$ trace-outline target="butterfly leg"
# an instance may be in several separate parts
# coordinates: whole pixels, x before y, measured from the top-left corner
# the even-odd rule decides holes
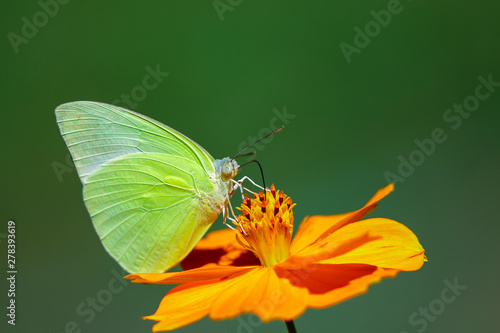
[[[241,231],[246,235],[246,233],[244,229],[242,227],[238,219],[235,214],[230,201],[228,201],[228,204],[231,212],[234,218],[232,218],[228,216],[228,219],[232,221],[234,223],[238,225],[239,225]],[[231,228],[234,230],[237,230],[233,228]]]
[[[241,183],[245,180],[247,180],[256,187],[262,190],[263,190],[265,189],[261,186],[255,183],[252,179],[247,176],[242,177],[238,182]]]
[[[235,224],[239,225],[244,234],[246,235],[246,233],[242,227],[238,219],[234,213],[231,203],[228,201],[229,206],[231,211],[234,218],[232,218],[229,216],[228,215],[228,211],[226,207],[223,208],[224,219],[223,223],[228,227],[234,231],[238,231],[238,229],[227,223],[227,219],[231,221]]]
[[[261,190],[265,191],[263,190],[266,190],[261,186],[256,183],[250,178],[247,176],[245,176],[243,177],[237,181],[240,185],[244,182],[243,181],[247,180],[253,185]],[[252,191],[249,192],[253,193]]]
[[[248,192],[253,193],[253,192],[248,189],[244,188],[240,182],[236,181],[233,179],[231,179],[233,185],[231,189],[230,195],[231,197],[234,193],[239,188],[241,192],[241,196],[243,201],[244,199],[244,193],[243,189],[247,190]]]
[[[264,190],[264,188],[257,184],[250,178],[247,176],[245,176],[243,177],[237,181],[236,181],[233,179],[231,179],[234,185],[231,190],[231,195],[235,192],[237,188],[240,188],[242,197],[242,201],[244,198],[244,191],[242,190],[245,190],[250,193],[255,195],[258,194],[254,192],[243,186],[242,187],[242,183],[246,180],[247,180],[256,187],[262,190]]]
[[[234,231],[236,231],[238,230],[231,225],[227,223],[227,219],[232,220],[230,221],[236,222],[232,218],[228,216],[228,211],[226,206],[224,206],[223,209],[223,224],[225,225]],[[230,205],[230,202],[229,203]]]

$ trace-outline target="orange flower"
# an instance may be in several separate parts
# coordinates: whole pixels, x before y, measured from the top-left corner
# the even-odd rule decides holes
[[[261,193],[252,199],[246,198],[241,206],[242,213],[238,218],[239,224],[237,232],[228,229],[213,232],[201,240],[181,264],[186,270],[182,272],[133,274],[126,277],[138,283],[155,284],[181,284],[167,293],[155,314],[143,318],[159,322],[153,328],[154,332],[171,330],[187,325],[208,315],[213,320],[229,319],[245,313],[254,313],[264,322],[275,320],[290,321],[299,316],[308,308],[324,308],[346,300],[367,291],[369,285],[387,277],[394,277],[400,271],[410,271],[419,269],[425,260],[424,251],[413,232],[398,222],[382,218],[360,219],[376,207],[379,201],[394,189],[392,184],[377,192],[373,198],[359,210],[339,215],[306,217],[292,242],[293,216],[291,199],[278,191],[272,186],[266,197]]]

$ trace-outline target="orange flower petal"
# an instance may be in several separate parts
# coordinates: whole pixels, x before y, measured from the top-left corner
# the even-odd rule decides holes
[[[352,212],[335,215],[322,215],[306,216],[301,223],[297,232],[292,241],[290,248],[290,254],[292,255],[296,254],[308,246],[316,241],[320,235],[321,235],[332,226],[350,216],[357,211]]]
[[[228,229],[223,229],[212,232],[198,242],[195,247],[185,259],[180,264],[183,269],[187,270],[201,267],[209,263],[221,265],[244,266],[259,265],[260,263],[253,253],[243,248],[235,239],[235,231]]]
[[[424,250],[413,232],[405,226],[395,221],[382,218],[373,218],[346,225],[325,238],[308,247],[299,254],[290,258],[281,265],[285,267],[300,267],[315,261],[327,264],[348,264],[357,263],[407,271],[416,270],[422,266],[425,259]]]
[[[369,237],[368,232],[349,239],[345,239],[332,243],[327,243],[324,238],[321,242],[314,243],[296,255],[291,256],[278,265],[283,268],[288,269],[301,269],[309,265],[315,264],[334,257],[339,256],[355,249],[359,246],[374,239],[374,237]]]
[[[317,240],[325,237],[345,225],[359,220],[374,209],[375,209],[379,201],[392,192],[394,188],[394,184],[390,184],[379,190],[361,209],[351,212],[342,214],[326,216],[318,215],[305,218],[301,224],[292,242],[290,249],[290,254],[292,255],[296,254]]]
[[[378,282],[385,277],[394,277],[399,271],[384,269],[368,265],[358,264],[330,265],[319,264],[311,265],[303,269],[287,271],[287,276],[294,285],[298,287],[306,288],[309,294],[308,301],[308,307],[321,308],[333,305],[341,302],[358,295],[365,293],[368,289],[368,285]]]
[[[264,323],[273,320],[291,320],[297,317],[305,311],[307,307],[307,298],[308,294],[306,289],[293,286],[290,280],[279,277],[284,275],[284,270],[278,267],[261,267],[260,269],[248,273],[241,277],[241,281],[229,287],[215,299],[210,311],[210,318],[216,320],[232,318],[245,313],[252,313],[259,317]]]
[[[256,266],[222,266],[210,264],[200,268],[180,272],[164,273],[140,273],[127,275],[125,278],[132,279],[134,283],[153,284],[177,284],[201,280],[207,280],[217,278],[222,278],[236,273],[243,272],[253,269]]]
[[[223,229],[219,230],[213,231],[209,233],[203,238],[199,240],[194,249],[202,250],[223,248],[227,245],[233,245],[242,249],[243,249],[237,242],[235,239],[235,231],[228,229]]]
[[[194,322],[208,315],[209,311],[214,299],[229,287],[241,281],[242,277],[250,272],[240,272],[228,278],[222,278],[191,282],[183,284],[174,288],[163,298],[158,309],[153,315],[144,317],[144,319],[159,321],[153,328],[153,332],[167,331],[176,329]]]
[[[319,308],[335,304],[365,292],[369,284],[377,282],[384,277],[391,277],[397,274],[398,270],[389,270],[361,264],[341,265],[333,265],[315,264],[299,270],[286,270],[279,267],[258,267],[245,271],[241,271],[226,278],[220,278],[186,283],[172,289],[164,298],[155,314],[143,318],[159,322],[152,328],[154,332],[173,330],[196,321],[208,315],[214,320],[230,319],[245,313],[252,313],[256,315],[264,322],[275,320],[291,320],[297,318],[309,307]]]

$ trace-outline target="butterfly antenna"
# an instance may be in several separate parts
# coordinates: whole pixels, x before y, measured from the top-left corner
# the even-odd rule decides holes
[[[252,151],[252,152],[245,154],[236,156],[234,159],[247,156],[254,156],[258,153],[256,151]]]
[[[240,156],[240,154],[252,146],[259,142],[276,133],[284,129],[284,126],[281,126],[281,127],[277,129],[263,137],[254,142],[246,147],[233,157],[233,160],[238,157]],[[260,167],[260,164],[259,165]]]
[[[267,193],[266,188],[265,180],[263,170],[261,164],[256,160],[252,160],[248,162],[247,162],[240,166],[240,168],[249,164],[250,163],[254,162],[255,163],[259,166],[263,183],[265,198],[267,198],[266,193]]]

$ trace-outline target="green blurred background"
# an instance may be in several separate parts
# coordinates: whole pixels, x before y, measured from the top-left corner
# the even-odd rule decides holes
[[[402,1],[397,7],[392,1],[292,1],[282,2],[229,0],[213,1],[70,1],[55,8],[51,0],[44,2],[52,16],[40,14],[45,6],[35,1],[3,0],[1,6],[1,134],[1,223],[2,276],[6,276],[6,224],[11,218],[17,224],[17,326],[6,324],[7,283],[1,282],[2,326],[13,332],[71,332],[73,325],[83,332],[150,332],[153,322],[139,319],[154,312],[169,286],[126,285],[96,312],[89,311],[88,299],[103,295],[121,268],[107,255],[96,235],[82,199],[81,186],[55,121],[54,110],[58,104],[78,100],[93,100],[111,103],[132,92],[133,109],[171,126],[200,143],[216,158],[234,155],[240,146],[274,126],[286,125],[286,130],[256,148],[268,183],[274,183],[299,203],[294,212],[297,223],[306,215],[342,213],[360,207],[377,190],[387,184],[386,172],[397,174],[402,158],[420,164],[396,182],[396,189],[371,216],[389,217],[405,224],[416,233],[430,258],[423,268],[374,285],[367,294],[327,309],[309,310],[295,321],[299,332],[499,332],[499,224],[498,214],[500,154],[500,87],[480,88],[482,94],[490,93],[458,124],[458,114],[446,121],[447,110],[466,101],[473,103],[479,75],[500,82],[499,3],[491,1],[465,2]],[[284,323],[275,322],[257,327],[248,326],[248,315],[219,323],[205,319],[182,329],[178,332],[285,332]],[[443,309],[438,308],[445,282],[456,280],[468,288]],[[427,140],[437,127],[447,135],[424,160],[414,140]],[[149,67],[164,73],[154,90],[141,89]],[[373,24],[373,13],[389,8],[394,11],[388,24]],[[356,26],[363,31],[368,23],[370,41],[356,39]],[[430,320],[418,313],[430,305],[439,311]],[[361,46],[346,59],[340,45],[355,45]],[[239,172],[260,180],[255,164]],[[36,21],[39,26],[36,33],[25,26]],[[220,218],[211,230],[223,228]],[[418,324],[409,321],[416,311]]]

